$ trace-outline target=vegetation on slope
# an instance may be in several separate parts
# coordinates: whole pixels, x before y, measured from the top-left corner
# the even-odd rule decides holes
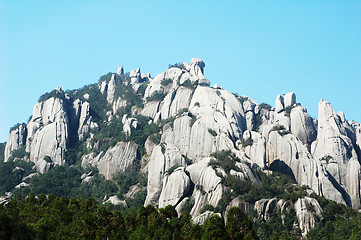
[[[83,200],[74,198],[70,199],[65,197],[56,197],[52,195],[47,196],[42,193],[37,199],[34,194],[30,193],[26,199],[20,198],[14,199],[4,206],[0,206],[0,238],[3,239],[244,239],[256,239],[251,222],[247,219],[246,215],[237,208],[229,210],[227,225],[217,214],[210,217],[203,226],[193,224],[190,215],[184,211],[179,217],[173,206],[168,206],[158,210],[152,206],[145,207],[141,206],[137,209],[125,211],[118,210],[114,211],[108,209],[103,206],[98,206],[93,198]]]

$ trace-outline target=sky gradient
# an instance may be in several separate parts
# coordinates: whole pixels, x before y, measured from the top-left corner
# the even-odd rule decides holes
[[[176,1],[65,1],[0,1],[0,142],[7,141],[10,127],[19,122],[26,122],[40,95],[61,86],[65,89],[79,88],[84,85],[97,82],[100,76],[109,72],[116,72],[118,64],[122,64],[127,72],[140,67],[142,73],[150,72],[153,77],[166,70],[169,64],[186,61],[190,62],[191,57],[201,57],[206,64],[205,75],[213,84],[217,83],[229,91],[248,96],[259,103],[266,102],[273,106],[277,95],[292,91],[296,93],[297,101],[307,108],[312,117],[318,118],[318,103],[321,98],[331,102],[336,112],[343,111],[347,119],[361,122],[361,1]]]

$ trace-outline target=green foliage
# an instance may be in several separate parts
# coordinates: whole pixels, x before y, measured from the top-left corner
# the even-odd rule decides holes
[[[181,69],[185,69],[185,65],[184,67],[183,63],[178,62],[180,63],[170,64],[169,63],[168,68],[176,67]]]
[[[184,155],[181,156],[184,158],[186,164],[189,165],[193,164],[193,161],[186,156]]]
[[[146,186],[147,180],[138,170],[134,168],[131,170],[123,173],[119,173],[114,176],[113,180],[117,186],[118,188],[118,192],[117,190],[118,196],[119,194],[122,199],[122,195],[128,192],[130,187],[135,184],[140,183],[141,186]]]
[[[253,145],[253,141],[251,137],[247,138],[248,139],[241,138],[241,143],[243,148],[247,147],[248,146],[252,146]]]
[[[151,142],[157,145],[158,144],[160,143],[161,139],[161,135],[160,133],[156,133],[150,136],[150,138]]]
[[[25,157],[25,156],[29,157],[29,153],[25,151],[25,146],[21,146],[21,147],[17,149],[12,151],[11,154],[11,155],[8,160],[10,161],[14,161],[14,159],[19,158],[21,159]]]
[[[215,136],[213,137],[217,136],[217,132],[210,128],[208,128],[208,132],[213,136]]]
[[[80,89],[67,91],[72,98],[73,100],[78,99],[89,102],[90,106],[90,114],[93,118],[93,121],[95,121],[99,124],[101,124],[106,117],[106,112],[110,110],[111,109],[106,99],[106,95],[101,93],[97,84],[89,84],[91,85],[86,85]],[[85,99],[84,96],[85,94],[89,94],[89,99]],[[109,80],[111,75],[109,72]]]
[[[209,166],[212,166],[215,170],[217,166],[218,167],[221,167],[227,173],[229,173],[231,169],[235,170],[236,171],[240,171],[240,170],[235,164],[236,162],[240,162],[240,159],[236,157],[236,155],[229,150],[223,150],[211,154],[211,157],[215,158],[213,159],[209,162]]]
[[[225,228],[224,223],[222,218],[217,215],[213,215],[209,218],[208,218],[204,225],[204,233],[202,237],[202,240],[213,240],[220,239],[218,240],[230,239]]]
[[[254,126],[254,130],[259,131],[259,127],[262,125],[263,121],[262,117],[260,113],[259,113],[255,115],[254,122],[255,122]]]
[[[171,175],[174,171],[176,169],[180,166],[179,165],[175,165],[171,167],[167,170],[167,175]]]
[[[200,214],[201,214],[207,211],[214,211],[214,207],[213,206],[209,204],[205,204],[200,210]]]
[[[52,162],[51,157],[47,155],[47,156],[44,157],[44,159],[46,162],[51,163]]]
[[[220,213],[223,214],[226,210],[227,207],[231,201],[232,200],[231,191],[230,192],[227,188],[223,193],[221,198],[218,202],[216,208],[215,206],[214,212]]]
[[[200,103],[199,102],[195,102],[194,106],[199,107],[200,107]]]
[[[183,87],[189,88],[193,90],[197,87],[198,83],[198,81],[195,81],[193,84],[188,78],[187,80],[183,82],[180,86],[185,86]]]
[[[265,109],[269,111],[272,109],[272,106],[266,103],[262,103],[259,105],[260,109]]]
[[[310,231],[307,235],[307,238],[312,239],[360,239],[361,225],[361,213],[346,206],[342,204],[329,200],[325,198],[312,193],[311,197],[315,198],[320,204],[320,205],[323,210],[323,219],[318,222],[315,228]]]
[[[253,229],[252,228],[252,223],[248,218],[246,214],[242,212],[240,208],[235,207],[231,207],[233,208],[230,208],[227,214],[227,221],[226,228],[232,240],[233,239],[257,239],[256,235]]]
[[[22,125],[22,126],[26,126],[26,124],[24,123],[19,124],[21,123],[18,123],[16,124],[10,128],[9,132],[10,134],[13,130],[17,129]]]
[[[295,106],[287,106],[285,109],[285,113],[287,117],[290,117],[290,114],[292,110],[294,107]]]
[[[6,142],[2,143],[0,143],[0,162],[3,162],[4,160],[4,154],[5,150]]]
[[[240,96],[237,94],[235,95],[239,102],[242,104],[250,98],[244,96]]]
[[[164,86],[166,86],[172,83],[174,81],[171,79],[162,79],[161,81],[161,85]]]
[[[196,190],[199,190],[203,196],[204,194],[205,196],[206,192],[204,190],[202,185],[197,184],[196,186]]]
[[[333,157],[329,155],[327,155],[323,156],[320,160],[320,161],[324,161],[323,160],[327,162],[325,163],[329,163],[330,160],[334,158]]]
[[[65,94],[64,91],[52,90],[54,91],[48,92],[44,94],[39,97],[38,102],[43,102],[53,97],[54,98],[64,99],[65,98]]]
[[[181,209],[182,214],[184,212],[190,213],[195,203],[194,198],[190,197],[192,198],[188,198],[183,205]]]
[[[32,163],[21,160],[15,160],[17,161],[4,162],[0,162],[0,195],[2,195],[6,192],[8,192],[12,190],[17,185],[22,182],[22,178],[34,172],[36,172],[31,168],[35,165]]]
[[[291,210],[285,210],[282,217],[279,207],[271,216],[266,222],[260,216],[256,221],[254,225],[254,229],[256,229],[257,234],[258,238],[263,240],[272,239],[300,239],[301,234],[299,228],[294,226],[298,221],[295,213],[293,209]]]
[[[159,91],[155,91],[151,96],[147,97],[147,99],[145,99],[149,102],[154,101],[162,101],[166,95],[166,94],[163,93]]]
[[[276,125],[270,130],[272,131],[276,131],[282,136],[286,135],[290,133],[288,130],[286,130],[285,126],[277,124],[278,125]]]

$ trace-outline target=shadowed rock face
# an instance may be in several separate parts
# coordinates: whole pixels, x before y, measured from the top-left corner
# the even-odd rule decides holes
[[[256,164],[263,170],[270,169],[288,174],[300,185],[308,185],[315,193],[356,208],[360,207],[360,186],[361,124],[354,122],[348,122],[343,113],[335,113],[330,103],[321,100],[319,104],[319,113],[318,120],[312,118],[297,100],[293,92],[277,96],[274,108],[257,103],[246,96],[237,96],[215,84],[213,88],[205,77],[205,63],[200,59],[194,57],[190,63],[183,62],[180,67],[171,67],[152,79],[150,74],[142,74],[139,68],[131,71],[126,81],[123,67],[119,66],[117,73],[109,74],[108,80],[101,80],[95,85],[95,89],[106,106],[106,116],[99,120],[93,113],[96,103],[91,101],[91,94],[87,93],[82,97],[75,98],[59,89],[55,92],[60,96],[51,97],[36,104],[33,111],[33,115],[29,123],[19,126],[11,131],[5,150],[5,161],[9,158],[12,152],[24,146],[29,154],[29,160],[35,163],[38,172],[45,173],[53,166],[66,164],[65,153],[69,147],[83,142],[88,150],[87,154],[82,156],[82,167],[93,166],[107,179],[111,179],[119,172],[126,172],[133,168],[135,159],[141,161],[142,171],[148,174],[146,205],[152,204],[164,207],[169,204],[176,206],[178,212],[188,199],[195,201],[191,211],[193,217],[200,216],[200,210],[207,204],[216,207],[225,190],[219,174],[226,174],[221,168],[218,173],[209,165],[211,153],[228,149],[240,159],[236,165],[239,170],[230,170],[231,175],[254,182],[258,182],[258,177],[248,165]],[[131,134],[144,128],[143,123],[135,118],[140,115],[150,117],[149,124],[153,123],[161,127],[159,140],[154,144],[149,136],[143,147],[130,140]],[[111,121],[122,119],[120,129],[126,137],[121,141],[115,142],[107,149],[99,150],[96,154],[90,151],[112,140],[104,138],[95,139],[96,130],[109,125]],[[302,209],[305,204],[313,204],[312,200],[302,199],[296,205],[300,222],[304,222],[302,231],[306,232],[313,226],[312,219]],[[256,204],[257,211],[269,212],[280,204],[273,199]],[[138,96],[141,103],[129,107],[135,101],[118,92],[126,86],[133,92],[129,96]],[[201,222],[210,215],[207,213],[197,219]],[[128,106],[130,111],[119,115]],[[144,146],[145,154],[140,156]]]

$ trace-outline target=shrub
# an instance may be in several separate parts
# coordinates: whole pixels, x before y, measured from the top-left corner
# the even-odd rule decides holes
[[[260,109],[265,109],[269,111],[273,108],[268,104],[266,103],[261,103],[259,106]]]
[[[199,102],[195,102],[194,106],[199,107],[200,107],[200,103]]]
[[[209,204],[205,204],[200,210],[200,214],[201,214],[207,211],[214,211],[214,207],[213,206]]]
[[[174,171],[176,169],[180,166],[179,165],[175,165],[171,167],[167,170],[167,175],[171,175]]]
[[[325,160],[327,164],[328,162],[329,164],[329,160],[333,159],[333,157],[329,155],[327,155],[323,156],[320,160],[320,161]]]
[[[162,81],[161,79],[161,84],[162,86],[166,86],[172,83],[174,81],[170,79],[163,79]]]
[[[52,162],[51,157],[47,155],[47,156],[44,157],[44,159],[46,162],[51,163]]]
[[[185,81],[181,84],[179,85],[181,86],[192,89],[193,90],[197,87],[198,83],[198,80],[192,83],[188,78],[186,81]]]
[[[161,140],[161,134],[159,133],[157,133],[150,136],[150,141],[155,144],[159,144]]]
[[[65,97],[64,91],[52,90],[54,91],[48,92],[44,94],[39,97],[38,102],[43,102],[53,97],[56,98],[64,99]]]
[[[217,132],[210,128],[208,128],[208,132],[213,136],[217,136]]]
[[[147,97],[147,99],[146,99],[148,102],[153,101],[162,101],[166,95],[166,94],[163,93],[159,91],[155,91],[151,96]]]
[[[192,198],[188,198],[181,208],[181,212],[186,212],[190,213],[190,212],[192,209],[195,203],[194,198],[190,197]]]
[[[292,110],[294,107],[295,106],[287,106],[285,109],[285,113],[287,117],[290,117],[290,114]]]
[[[276,131],[282,136],[286,135],[290,133],[288,130],[286,130],[285,126],[281,125],[277,124],[279,125],[275,125],[271,130],[272,131]]]
[[[253,141],[251,137],[247,138],[248,139],[241,138],[241,143],[243,148],[247,147],[248,146],[252,146],[253,145]]]
[[[248,97],[240,96],[236,95],[237,98],[241,104],[242,104],[249,99]]]
[[[183,64],[183,63],[178,62],[180,63],[170,64],[169,63],[168,68],[176,67],[182,69],[186,69],[184,65]]]
[[[205,195],[206,193],[204,190],[202,185],[198,185],[197,183],[196,188],[196,189],[200,191],[202,195]]]

